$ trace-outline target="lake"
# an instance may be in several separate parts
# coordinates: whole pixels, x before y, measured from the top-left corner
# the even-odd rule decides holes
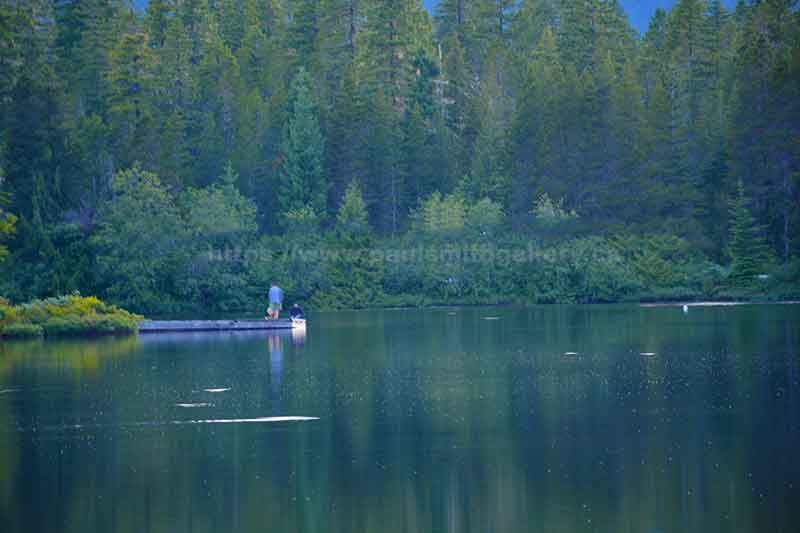
[[[3,533],[74,532],[527,532],[796,532],[800,528],[800,306],[781,305],[698,308],[624,306],[620,305],[412,310],[313,314],[305,335],[256,333],[143,335],[138,338],[0,344],[0,522]]]

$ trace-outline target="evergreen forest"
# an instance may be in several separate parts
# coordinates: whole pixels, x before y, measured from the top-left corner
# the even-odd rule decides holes
[[[442,0],[432,14],[417,0],[150,0],[143,10],[124,0],[0,0],[0,294],[13,303],[79,292],[146,314],[263,311],[270,282],[279,282],[289,299],[319,309],[446,304],[571,303],[695,299],[786,299],[800,297],[800,18],[797,0],[749,0],[727,11],[718,0],[678,0],[670,11],[657,10],[644,35],[633,29],[617,0]]]

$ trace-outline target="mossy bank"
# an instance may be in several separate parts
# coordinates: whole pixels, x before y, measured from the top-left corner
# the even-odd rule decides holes
[[[107,304],[93,296],[85,297],[78,294],[38,300],[14,306],[8,300],[0,299],[0,336],[4,339],[15,339],[44,337],[48,338],[78,336],[129,335],[137,333],[139,321],[144,318],[116,306]]]

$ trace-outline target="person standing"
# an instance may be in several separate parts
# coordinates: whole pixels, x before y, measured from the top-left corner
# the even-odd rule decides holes
[[[284,294],[281,288],[274,282],[273,282],[268,294],[269,306],[266,319],[279,319]]]

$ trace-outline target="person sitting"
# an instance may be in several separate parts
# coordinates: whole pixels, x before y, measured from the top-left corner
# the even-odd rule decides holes
[[[304,319],[305,317],[304,313],[301,307],[296,303],[290,308],[290,318],[293,319]]]

